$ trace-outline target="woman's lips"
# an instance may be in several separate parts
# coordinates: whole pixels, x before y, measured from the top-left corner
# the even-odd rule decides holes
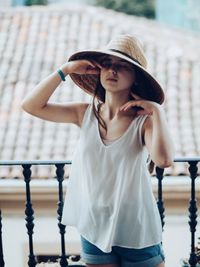
[[[117,79],[113,78],[108,78],[105,80],[110,81],[117,82]]]

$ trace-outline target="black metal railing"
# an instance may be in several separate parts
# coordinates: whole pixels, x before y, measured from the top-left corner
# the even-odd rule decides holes
[[[64,170],[65,165],[69,165],[73,162],[69,161],[36,161],[0,161],[0,169],[4,166],[8,166],[12,167],[18,165],[22,166],[22,173],[24,178],[26,189],[25,216],[26,225],[29,241],[29,252],[28,267],[35,267],[37,263],[37,259],[34,253],[33,233],[34,225],[34,210],[32,206],[31,193],[31,187],[30,185],[32,172],[31,167],[35,165],[54,165],[56,178],[58,182],[58,206],[57,210],[58,218],[58,225],[61,241],[61,247],[60,258],[59,262],[61,267],[65,267],[68,266],[68,262],[67,257],[70,256],[66,254],[65,245],[65,226],[61,224],[61,220],[63,205],[63,184],[65,171]],[[188,210],[189,212],[189,226],[191,234],[191,249],[189,259],[189,263],[191,267],[195,267],[197,263],[197,256],[195,250],[195,235],[197,223],[197,203],[195,193],[195,181],[197,176],[198,170],[197,165],[199,161],[200,163],[200,158],[179,158],[174,161],[177,164],[181,162],[188,162],[188,171],[191,181],[191,191]],[[164,202],[162,194],[162,183],[164,176],[164,169],[156,167],[156,177],[158,181],[157,203],[160,214],[162,225],[164,227],[165,223],[164,221],[165,215],[165,211]],[[0,212],[0,266],[3,267],[5,266],[3,253],[2,232],[3,222],[2,224],[1,209]],[[72,266],[76,266],[79,264],[75,265]]]

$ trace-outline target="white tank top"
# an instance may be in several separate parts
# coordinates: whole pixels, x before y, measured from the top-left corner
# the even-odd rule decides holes
[[[83,119],[77,148],[72,158],[72,162],[63,211],[62,224],[76,227],[81,235],[89,241],[105,252],[110,252],[113,246],[118,246],[130,248],[142,248],[160,243],[162,240],[162,230],[161,221],[156,202],[152,189],[151,178],[147,169],[147,163],[148,152],[145,146],[142,144],[141,131],[143,123],[148,115],[141,115],[132,120],[128,128],[121,137],[109,144],[105,145],[100,136],[98,122],[92,110],[92,103],[86,109]]]
[[[102,140],[105,145],[109,145],[115,141],[116,140],[112,140],[102,139]]]

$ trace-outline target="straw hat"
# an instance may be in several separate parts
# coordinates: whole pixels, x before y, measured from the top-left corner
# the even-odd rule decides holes
[[[161,86],[156,79],[151,75],[147,69],[147,61],[145,57],[144,52],[140,43],[138,39],[134,36],[125,34],[126,35],[119,35],[112,39],[107,45],[104,49],[88,50],[77,52],[70,56],[69,61],[77,60],[82,59],[93,60],[98,62],[98,58],[103,55],[108,55],[115,56],[119,58],[127,61],[135,66],[136,74],[136,85],[132,91],[137,94],[144,99],[150,100],[162,104],[164,100],[164,93]],[[70,74],[71,78],[78,86],[91,95],[94,95],[95,90],[100,80],[100,75],[88,74],[79,74],[74,73]],[[102,101],[103,101],[100,97],[96,96]]]

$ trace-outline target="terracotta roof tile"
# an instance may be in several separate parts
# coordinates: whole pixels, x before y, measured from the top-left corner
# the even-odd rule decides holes
[[[44,160],[53,159],[57,160],[61,159],[71,160],[79,134],[79,128],[72,124],[57,124],[50,122],[45,122],[22,111],[20,105],[22,99],[38,82],[60,66],[75,51],[90,48],[98,48],[104,46],[113,35],[120,33],[134,33],[142,40],[149,63],[149,68],[154,76],[158,78],[165,89],[166,95],[165,108],[168,122],[176,147],[176,157],[183,156],[198,156],[200,152],[200,52],[200,39],[198,35],[186,31],[168,27],[159,24],[155,21],[123,14],[101,8],[84,6],[62,5],[52,5],[44,7],[38,6],[9,8],[1,9],[0,14],[0,115],[1,126],[0,137],[0,160],[12,159],[19,160],[27,159],[31,160],[38,159]],[[67,79],[65,83],[61,84],[52,97],[52,101],[66,102],[71,101],[81,101],[86,102],[90,101],[91,97],[75,86],[71,80]],[[35,177],[49,177],[55,174],[55,167],[39,167],[35,166],[33,172]],[[178,163],[172,168],[166,169],[166,173],[174,175],[187,173],[187,164]],[[1,177],[11,176],[8,167],[1,169]],[[18,166],[12,173],[13,177],[21,176]]]

